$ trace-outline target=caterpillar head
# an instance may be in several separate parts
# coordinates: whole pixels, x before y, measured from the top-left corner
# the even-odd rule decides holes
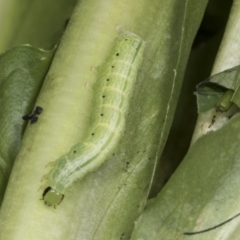
[[[64,197],[64,195],[58,192],[49,186],[50,187],[48,187],[44,190],[42,195],[44,202],[45,205],[50,206],[54,206],[59,205],[62,201]]]

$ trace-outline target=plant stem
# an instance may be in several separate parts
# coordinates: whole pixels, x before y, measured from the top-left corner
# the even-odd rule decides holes
[[[157,0],[150,1],[144,0],[121,1],[117,0],[83,0],[78,3],[64,35],[36,104],[42,107],[43,111],[37,123],[27,128],[21,149],[15,164],[0,215],[0,238],[6,240],[19,239],[56,239],[60,240],[83,239],[129,239],[135,221],[144,208],[149,191],[156,163],[162,151],[173,117],[190,48],[207,1],[195,2],[173,0],[169,1]],[[57,209],[46,207],[40,199],[43,189],[37,191],[41,185],[42,176],[49,171],[44,167],[50,162],[67,152],[72,146],[83,138],[87,128],[92,109],[92,100],[94,96],[93,85],[97,78],[97,67],[102,65],[109,53],[114,40],[122,31],[131,31],[138,35],[146,41],[146,47],[143,63],[139,74],[130,105],[130,113],[127,117],[126,133],[123,138],[115,155],[94,173],[89,175],[70,189],[66,194],[65,199]],[[197,22],[191,21],[197,17]],[[197,13],[191,10],[196,8]]]

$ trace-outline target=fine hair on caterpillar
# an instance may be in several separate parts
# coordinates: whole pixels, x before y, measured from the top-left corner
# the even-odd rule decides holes
[[[98,77],[94,89],[95,90],[94,97],[93,112],[89,127],[83,140],[72,147],[70,151],[52,163],[52,167],[48,174],[43,177],[46,182],[46,187],[42,195],[44,202],[47,206],[55,206],[61,203],[63,199],[65,191],[75,182],[81,179],[87,174],[95,171],[106,161],[110,158],[117,146],[122,136],[125,129],[125,123],[129,108],[129,104],[137,77],[142,61],[145,46],[145,42],[137,35],[131,32],[124,32],[117,37],[114,42],[109,55],[98,71]]]

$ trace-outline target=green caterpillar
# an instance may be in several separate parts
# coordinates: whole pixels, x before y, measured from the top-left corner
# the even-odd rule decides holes
[[[71,149],[66,155],[62,156],[53,163],[53,167],[48,174],[43,178],[47,180],[48,186],[42,194],[44,202],[47,206],[55,206],[61,203],[66,189],[70,187],[76,181],[81,179],[87,174],[96,170],[108,159],[115,149],[120,140],[125,127],[125,121],[128,113],[130,100],[138,73],[142,60],[145,46],[145,42],[136,34],[129,32],[125,32],[117,37],[114,41],[110,55],[99,70],[99,77],[95,87],[95,91],[93,113],[91,117],[91,123],[89,128],[83,141],[75,145]]]

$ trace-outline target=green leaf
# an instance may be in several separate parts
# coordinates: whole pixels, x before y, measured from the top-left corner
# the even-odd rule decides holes
[[[51,51],[46,51],[26,45],[22,46],[16,47],[6,52],[0,56],[0,147],[0,160],[1,178],[5,180],[0,181],[0,196],[2,198],[11,169],[15,158],[21,145],[21,141],[26,124],[23,120],[22,116],[32,111],[33,106],[52,59],[55,49]]]
[[[217,110],[223,111],[227,111],[231,106],[231,102],[236,104],[240,108],[240,95],[238,98],[239,92],[239,86],[240,82],[239,80],[240,66],[236,66],[236,67],[229,69],[222,72],[214,75],[197,85],[197,90],[196,92],[198,109],[198,113],[204,112],[216,107]],[[225,104],[221,109],[221,105]]]
[[[198,85],[196,94],[197,98],[198,113],[199,112],[203,112],[208,110],[214,107],[218,102],[224,94],[226,91],[227,90],[219,87],[218,88],[216,87],[213,88],[209,86],[204,82],[204,84]]]
[[[240,167],[240,155],[239,140],[240,116],[238,115],[230,119],[229,123],[216,132],[212,132],[199,139],[190,149],[184,160],[160,193],[154,200],[150,201],[146,209],[136,224],[131,240],[140,239],[148,240],[167,239],[180,239],[215,240],[222,239],[223,233],[226,240],[235,240],[239,239],[239,227],[236,223],[240,221],[237,218],[213,230],[191,236],[185,235],[186,232],[195,232],[207,229],[218,225],[231,218],[240,212],[239,202],[240,190],[240,179],[239,175]]]

